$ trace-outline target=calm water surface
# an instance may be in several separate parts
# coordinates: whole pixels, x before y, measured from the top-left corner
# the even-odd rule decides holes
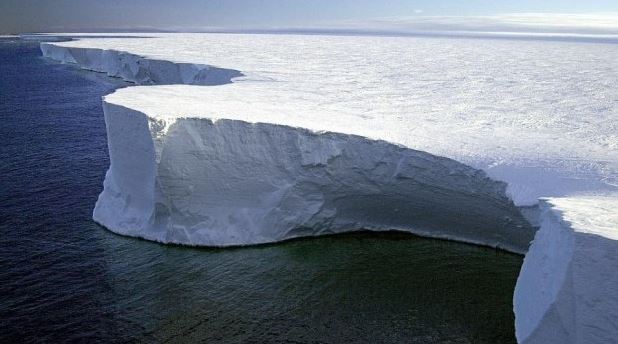
[[[108,163],[105,128],[99,97],[122,85],[118,82],[41,59],[37,44],[0,39],[0,257],[0,342],[157,342],[258,343],[514,343],[512,293],[522,259],[515,255],[477,247],[395,233],[365,233],[309,239],[249,248],[225,249],[200,249],[162,245],[114,235],[91,222],[91,212],[99,192]]]

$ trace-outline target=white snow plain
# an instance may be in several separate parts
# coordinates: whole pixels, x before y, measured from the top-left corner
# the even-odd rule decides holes
[[[492,178],[508,182],[510,195],[517,205],[534,205],[539,197],[559,197],[590,192],[618,192],[618,126],[616,105],[618,101],[618,45],[563,42],[401,37],[201,34],[164,34],[153,38],[93,38],[52,44],[56,46],[121,51],[155,60],[216,67],[242,72],[245,76],[232,79],[234,83],[217,89],[185,86],[161,89],[161,96],[151,93],[152,98],[140,106],[164,107],[171,116],[190,113],[205,118],[217,112],[221,117],[238,114],[254,118],[267,116],[275,121],[286,120],[288,124],[339,132],[351,132],[368,137],[382,139],[408,147],[451,158],[486,171]],[[177,95],[184,97],[182,108],[167,99]],[[147,83],[181,83],[174,80],[155,80]],[[79,56],[78,50],[70,50],[72,56]],[[209,98],[196,103],[195,98]]]
[[[88,38],[69,42],[41,44],[44,55],[142,84],[221,84],[209,87],[185,85],[140,86],[122,89],[104,98],[111,163],[93,218],[113,231],[154,240],[199,245],[226,245],[268,242],[298,236],[331,233],[364,228],[378,230],[396,229],[525,252],[533,231],[506,196],[520,206],[537,205],[539,197],[552,197],[543,203],[539,231],[518,280],[515,307],[518,341],[529,343],[608,343],[606,339],[618,336],[615,314],[597,303],[616,304],[611,288],[617,276],[610,271],[617,248],[618,164],[618,44],[460,38],[206,34],[159,34],[150,38]],[[595,273],[607,283],[589,287]]]

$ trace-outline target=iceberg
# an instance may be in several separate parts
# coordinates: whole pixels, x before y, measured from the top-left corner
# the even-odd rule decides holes
[[[505,193],[506,184],[492,180],[483,172],[455,161],[390,143],[350,134],[311,130],[253,116],[209,116],[193,112],[191,117],[171,117],[160,107],[140,107],[134,104],[142,99],[170,99],[172,93],[180,97],[191,91],[184,86],[128,87],[104,98],[104,108],[110,156],[110,168],[105,179],[105,186],[94,210],[94,220],[116,232],[158,241],[195,245],[221,246],[266,243],[302,236],[336,233],[355,230],[401,230],[434,237],[448,238],[524,252],[534,232]],[[204,110],[213,95],[200,92],[196,99],[205,99]],[[199,88],[192,91],[208,91],[210,88]],[[186,102],[178,97],[178,105]]]
[[[217,85],[228,82],[231,78],[241,76],[239,71],[228,69],[223,69],[203,64],[185,63],[175,63],[168,61],[142,57],[137,55],[120,51],[78,47],[72,48],[61,47],[52,43],[41,42],[40,47],[44,56],[63,62],[76,64],[85,69],[105,73],[111,77],[117,77],[127,81],[142,85],[159,84]]]
[[[612,44],[585,44],[574,42],[487,40],[458,38],[329,36],[215,34],[135,34],[122,38],[108,38],[103,35],[85,36],[73,41],[42,43],[42,51],[45,56],[142,84],[178,84],[201,85],[200,81],[212,74],[210,84],[217,84],[216,97],[209,100],[208,108],[226,111],[245,105],[241,110],[278,120],[293,112],[297,126],[312,129],[316,122],[327,122],[329,132],[351,132],[373,139],[383,140],[436,155],[450,158],[484,171],[493,179],[506,182],[508,194],[517,206],[536,206],[540,197],[563,197],[584,193],[618,193],[618,142],[615,107],[612,102],[618,82],[613,76],[618,64]],[[167,106],[177,114],[174,103],[151,98],[159,106]],[[200,111],[200,105],[183,104],[183,111]],[[158,69],[165,65],[165,73]]]
[[[514,298],[514,310],[516,317],[516,335],[519,343],[533,344],[552,343],[614,343],[616,339],[616,321],[618,317],[618,302],[613,292],[618,289],[618,275],[615,270],[618,253],[618,229],[615,225],[618,221],[618,197],[588,197],[554,198],[542,201],[543,215],[543,222],[527,255],[517,282]]]
[[[608,343],[617,337],[614,289],[616,276],[611,270],[617,247],[618,218],[618,114],[615,107],[618,63],[612,45],[572,42],[484,40],[401,37],[358,37],[215,34],[159,34],[149,37],[104,38],[95,36],[67,42],[41,43],[44,56],[144,85],[121,89],[103,98],[111,164],[92,218],[114,232],[169,243],[216,246],[258,244],[297,237],[360,230],[396,230],[490,246],[524,254],[534,237],[518,280],[514,300],[517,340],[521,343]]]

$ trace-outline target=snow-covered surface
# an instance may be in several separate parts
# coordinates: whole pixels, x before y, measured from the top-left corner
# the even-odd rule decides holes
[[[524,253],[535,233],[505,194],[505,184],[491,180],[482,172],[455,161],[389,143],[343,133],[314,132],[305,128],[264,121],[256,124],[234,116],[205,118],[158,117],[132,108],[129,103],[118,104],[106,97],[104,105],[111,165],[105,180],[105,187],[95,207],[94,219],[113,231],[163,242],[215,246],[240,245],[272,242],[302,236],[336,233],[357,230],[402,230],[433,237],[446,238],[503,248]]]
[[[41,48],[43,55],[59,61],[77,64],[85,69],[100,72],[104,72],[110,76],[119,78],[139,84],[174,84],[197,85],[218,85],[230,82],[231,78],[243,75],[239,71],[230,69],[223,69],[204,64],[188,63],[178,63],[157,59],[150,59],[122,51],[97,49],[84,49],[74,48],[70,49],[47,43],[41,43]]]
[[[588,197],[554,198],[543,201],[543,222],[525,259],[516,287],[514,301],[514,309],[516,317],[516,331],[518,342],[529,344],[562,343],[616,343],[618,332],[616,326],[618,319],[618,298],[614,295],[618,287],[618,276],[616,270],[618,256],[618,197]]]
[[[152,59],[213,66],[241,71],[245,76],[234,79],[234,84],[214,88],[182,86],[122,90],[107,99],[116,103],[123,103],[158,116],[233,116],[253,121],[269,121],[314,129],[348,133],[382,139],[441,156],[446,156],[484,170],[491,176],[509,182],[509,191],[517,205],[535,204],[538,197],[560,197],[583,193],[605,193],[618,189],[618,45],[584,43],[433,38],[215,34],[159,34],[152,38],[92,38],[52,44],[57,46],[108,49],[126,52]]]
[[[144,84],[185,83],[205,84],[206,70],[223,72],[213,87],[182,85],[137,86],[119,90],[104,99],[111,163],[93,218],[114,231],[160,241],[215,245],[267,242],[298,236],[338,232],[362,228],[378,230],[395,229],[523,251],[532,233],[504,192],[519,206],[535,205],[542,196],[541,228],[525,260],[515,294],[517,339],[522,343],[611,343],[618,337],[615,263],[618,216],[618,44],[452,38],[199,34],[160,34],[150,38],[91,38],[45,45],[42,49],[48,56]],[[163,74],[159,69],[162,61],[172,62]],[[243,73],[236,77],[226,71]]]

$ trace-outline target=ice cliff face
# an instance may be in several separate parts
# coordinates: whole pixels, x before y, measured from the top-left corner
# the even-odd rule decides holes
[[[616,343],[616,323],[618,316],[618,303],[613,295],[618,288],[618,276],[615,271],[618,258],[618,228],[611,224],[618,222],[618,203],[615,197],[578,197],[565,199],[550,199],[543,202],[543,223],[525,259],[516,287],[514,299],[514,309],[516,317],[516,334],[519,343],[531,344],[560,343]]]
[[[492,178],[508,183],[508,193],[517,205],[535,205],[539,197],[564,197],[576,194],[618,192],[618,120],[615,109],[618,63],[614,45],[542,41],[435,39],[412,37],[384,37],[214,34],[157,34],[150,37],[97,37],[50,44],[68,53],[58,53],[59,59],[84,65],[132,80],[142,79],[137,75],[157,75],[160,67],[155,64],[130,62],[136,58],[160,61],[176,65],[186,64],[240,71],[245,74],[224,87],[184,87],[173,92],[152,92],[131,106],[143,107],[150,103],[165,109],[168,114],[222,116],[240,115],[269,118],[274,122],[316,130],[351,133],[375,139],[380,139],[436,155],[448,157],[484,171]],[[155,78],[154,83],[194,83],[178,78]],[[91,59],[80,59],[81,50],[93,50]],[[122,54],[131,54],[131,58],[113,60]],[[121,69],[118,65],[119,61],[127,61]]]
[[[439,40],[403,38],[236,35],[168,35],[147,39],[98,39],[42,44],[43,55],[140,84],[183,84],[125,88],[105,97],[104,104],[111,164],[93,218],[115,232],[163,242],[218,246],[263,243],[298,237],[363,229],[384,230],[394,229],[525,252],[534,232],[514,205],[535,205],[540,197],[555,197],[541,203],[540,229],[522,267],[514,301],[517,335],[519,343],[613,343],[618,336],[615,291],[618,286],[614,270],[618,227],[618,141],[615,109],[618,65],[613,46],[539,42],[531,43],[492,41]],[[242,70],[211,67],[210,63]],[[189,85],[224,85],[210,88]]]
[[[210,109],[220,95],[196,93],[201,89],[149,88],[136,92],[135,88],[119,91],[104,101],[111,165],[94,212],[95,221],[116,232],[162,242],[213,246],[242,245],[271,242],[302,236],[326,234],[365,229],[376,230],[402,230],[433,237],[447,238],[524,253],[535,232],[505,194],[506,184],[489,179],[483,172],[460,163],[384,141],[357,135],[357,131],[331,126],[342,133],[324,132],[325,123],[314,125],[298,122],[300,118],[311,119],[302,113],[284,115],[275,108],[272,114],[247,112],[239,115],[237,109],[220,110],[215,116]],[[240,72],[211,67],[154,60],[112,50],[65,47],[43,42],[42,51],[45,56],[141,84],[160,83],[188,83],[210,79],[195,77],[215,72],[219,84],[229,83]],[[155,105],[156,113],[146,106],[148,99],[176,99],[169,103],[184,104],[175,111]],[[195,94],[200,101],[178,99],[178,94]],[[152,97],[150,90],[175,93]],[[255,103],[262,111],[269,108]]]
[[[63,47],[50,43],[41,43],[40,47],[44,56],[66,63],[74,63],[84,69],[105,73],[109,76],[122,78],[127,81],[142,85],[159,84],[217,85],[228,83],[231,79],[243,75],[238,70],[224,69],[202,64],[184,63],[175,63],[168,61],[142,57],[134,54],[112,50],[95,49],[89,48]]]
[[[105,180],[105,188],[98,201],[94,213],[95,220],[116,232],[163,242],[213,246],[240,245],[272,242],[300,236],[327,234],[364,229],[377,230],[402,230],[434,237],[448,238],[524,252],[533,235],[532,230],[505,194],[505,184],[487,178],[485,173],[452,160],[409,149],[383,141],[370,140],[359,136],[325,132],[317,133],[305,129],[267,123],[250,123],[238,120],[198,118],[155,119],[145,114],[113,103],[106,99],[104,105],[111,164]]]

